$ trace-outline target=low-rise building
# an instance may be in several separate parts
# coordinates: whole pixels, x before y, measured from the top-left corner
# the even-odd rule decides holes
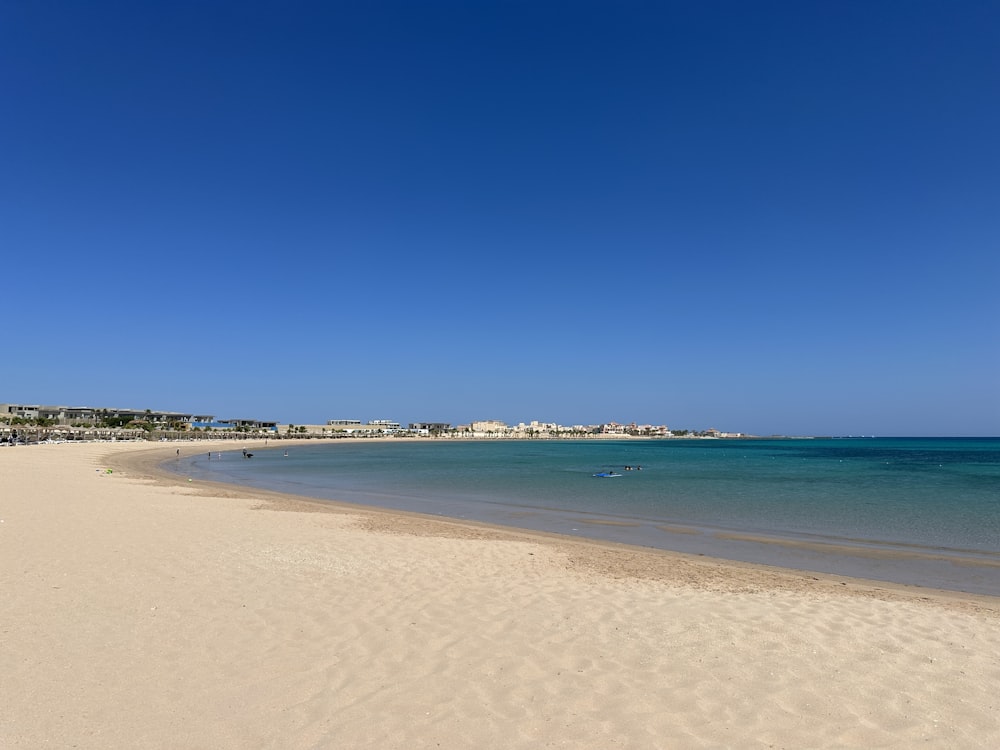
[[[262,431],[277,431],[277,421],[265,421],[250,419],[227,419],[225,420],[219,420],[219,424],[239,430]]]
[[[421,422],[417,423],[409,423],[408,429],[412,431],[425,432],[440,432],[450,430],[452,426],[448,423],[430,423]]]
[[[502,433],[507,432],[510,428],[503,422],[499,420],[480,420],[471,422],[470,428],[473,433]]]
[[[143,422],[155,425],[171,425],[177,423],[188,425],[197,422],[212,422],[215,416],[187,413],[146,410],[123,409],[115,407],[89,407],[53,405],[15,404],[0,404],[0,417],[8,419],[16,417],[34,420],[40,419],[53,421],[58,424],[70,424],[76,422],[97,423],[111,419],[124,423],[131,422]]]

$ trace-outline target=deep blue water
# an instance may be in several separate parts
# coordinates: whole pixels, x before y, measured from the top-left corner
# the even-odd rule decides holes
[[[194,476],[325,498],[825,572],[1000,595],[1000,438],[871,438],[867,439],[588,441],[345,441],[338,444],[278,446],[244,460],[238,450],[209,461],[206,453],[182,463],[180,469]],[[622,477],[596,480],[593,473],[614,468]]]

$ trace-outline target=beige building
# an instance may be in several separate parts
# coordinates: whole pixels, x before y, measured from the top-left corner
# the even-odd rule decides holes
[[[497,420],[480,420],[471,422],[470,428],[473,433],[505,433],[511,429],[504,422]]]

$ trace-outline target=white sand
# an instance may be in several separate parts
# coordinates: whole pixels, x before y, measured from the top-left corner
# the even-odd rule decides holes
[[[779,571],[379,512],[317,506],[265,493],[157,478],[149,460],[171,456],[177,446],[86,444],[0,448],[0,748],[717,748],[721,747],[994,748],[1000,745],[1000,600]]]

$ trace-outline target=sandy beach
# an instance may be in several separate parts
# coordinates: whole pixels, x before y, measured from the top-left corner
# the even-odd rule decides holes
[[[156,469],[176,454],[208,450],[208,444],[91,444],[3,447],[0,458],[0,748],[912,748],[992,748],[1000,745],[1000,599],[801,573],[367,509],[186,480]]]

